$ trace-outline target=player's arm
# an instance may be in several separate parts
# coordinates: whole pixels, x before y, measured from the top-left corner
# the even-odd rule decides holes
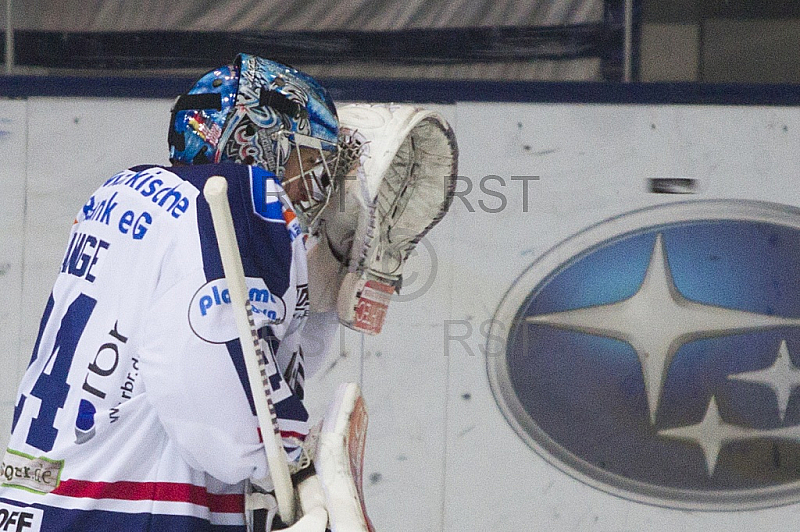
[[[223,279],[209,279],[204,267],[206,248],[198,230],[197,219],[187,216],[177,220],[174,231],[162,235],[164,255],[160,258],[159,279],[154,297],[146,306],[147,314],[143,316],[142,337],[137,339],[141,375],[146,397],[171,441],[188,464],[195,469],[203,471],[228,484],[235,484],[248,478],[267,476],[268,470],[255,419],[244,383],[241,350],[236,341],[238,337],[235,323],[225,317],[230,315]]]
[[[248,399],[226,343],[210,343],[197,336],[187,318],[194,296],[205,283],[198,272],[188,273],[186,278],[163,292],[149,312],[147,332],[139,353],[142,379],[147,397],[171,441],[175,444],[184,460],[195,469],[206,472],[226,483],[234,484],[251,477],[267,476],[268,470],[256,423]]]

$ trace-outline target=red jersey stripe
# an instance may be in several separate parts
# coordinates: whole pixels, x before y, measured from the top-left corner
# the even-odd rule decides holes
[[[186,502],[202,506],[208,507],[211,512],[222,513],[240,513],[244,511],[244,496],[240,494],[216,494],[208,493],[204,487],[181,483],[159,482],[141,482],[121,481],[109,483],[70,479],[62,482],[52,493],[64,496],[80,498],[130,500],[146,500],[172,502]]]

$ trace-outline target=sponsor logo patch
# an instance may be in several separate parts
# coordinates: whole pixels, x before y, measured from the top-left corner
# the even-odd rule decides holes
[[[189,308],[188,317],[191,328],[197,336],[210,343],[224,343],[239,336],[231,306],[231,300],[225,279],[218,279],[209,282],[202,286],[194,295]],[[282,298],[271,293],[262,279],[256,278],[246,278],[253,315],[257,327],[282,324],[286,317],[286,305]]]
[[[14,450],[8,449],[3,459],[2,466],[2,485],[26,490],[31,492],[43,494],[53,491],[59,484],[64,462],[60,460],[56,461],[42,457],[37,458]]]

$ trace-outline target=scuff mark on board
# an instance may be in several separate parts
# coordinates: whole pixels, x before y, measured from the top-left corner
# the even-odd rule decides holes
[[[470,426],[460,431],[456,437],[461,438],[476,428],[475,424]]]

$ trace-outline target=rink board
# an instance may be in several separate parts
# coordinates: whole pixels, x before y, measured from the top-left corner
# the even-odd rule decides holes
[[[406,287],[391,307],[383,335],[367,338],[342,328],[323,368],[308,384],[311,412],[318,414],[340,381],[360,381],[370,413],[364,492],[377,530],[584,530],[588,531],[793,530],[792,517],[800,508],[791,493],[780,498],[762,497],[746,511],[727,511],[726,507],[687,508],[654,490],[623,489],[565,464],[519,432],[490,385],[491,368],[485,355],[504,357],[489,329],[505,299],[543,259],[566,263],[581,250],[577,236],[616,217],[627,221],[632,211],[687,201],[713,200],[769,202],[789,206],[800,205],[796,176],[800,165],[800,114],[796,107],[462,103],[437,107],[454,125],[460,149],[458,194],[446,219],[420,244],[408,267]],[[2,427],[10,426],[16,383],[29,361],[41,312],[60,263],[71,220],[95,185],[124,166],[142,163],[166,163],[165,132],[171,101],[76,98],[32,98],[0,101],[0,142],[6,150],[0,176],[7,192],[0,199],[0,283],[9,302],[0,313]],[[651,178],[693,178],[693,194],[653,194],[648,187]],[[782,427],[791,429],[796,404],[790,399]],[[568,419],[572,411],[550,411]],[[562,270],[550,269],[554,280]],[[726,466],[721,452],[719,471]]]

